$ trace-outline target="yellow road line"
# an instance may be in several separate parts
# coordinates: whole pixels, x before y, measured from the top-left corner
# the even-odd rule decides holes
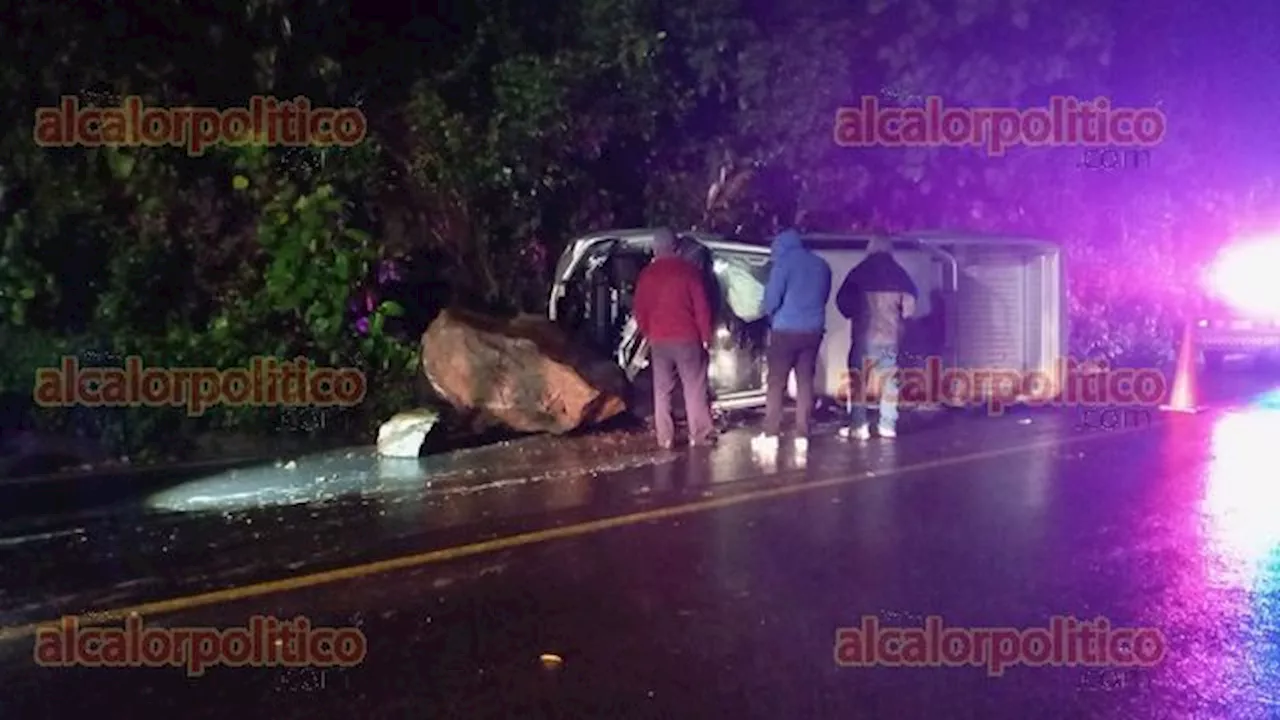
[[[81,625],[121,622],[129,617],[170,613],[267,595],[309,588],[327,584],[556,540],[590,534],[609,529],[704,512],[746,503],[848,484],[861,480],[896,476],[927,470],[949,467],[1033,451],[1050,449],[1145,431],[1157,425],[1144,426],[1068,438],[1059,438],[1013,447],[982,451],[962,456],[943,458],[880,471],[870,470],[792,485],[762,489],[738,494],[588,521],[571,525],[545,529],[284,579],[259,583],[110,610],[92,612],[77,616]],[[59,624],[60,618],[44,622],[0,628],[0,641],[33,635],[38,628]],[[803,469],[758,477],[785,479],[803,475]]]

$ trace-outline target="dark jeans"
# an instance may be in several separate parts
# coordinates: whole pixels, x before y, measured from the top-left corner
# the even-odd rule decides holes
[[[807,437],[809,432],[809,422],[814,402],[814,386],[818,354],[823,338],[823,332],[799,332],[773,331],[770,336],[767,354],[767,399],[765,429],[766,435],[776,435],[780,433],[784,397],[789,376],[795,370],[797,387],[796,408],[796,431],[799,437]]]
[[[713,437],[715,431],[710,408],[708,374],[709,359],[707,351],[698,343],[665,343],[652,345],[650,350],[653,373],[655,426],[658,442],[664,445],[673,444],[675,431],[671,403],[677,377],[682,387],[690,442],[705,442]]]

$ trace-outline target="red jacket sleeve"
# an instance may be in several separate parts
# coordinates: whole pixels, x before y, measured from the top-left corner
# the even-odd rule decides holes
[[[695,319],[703,343],[709,346],[712,341],[712,320],[707,289],[700,274],[696,270],[690,272],[688,285],[692,298]]]

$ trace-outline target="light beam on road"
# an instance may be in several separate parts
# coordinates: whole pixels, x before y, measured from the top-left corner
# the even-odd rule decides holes
[[[372,450],[351,450],[304,456],[290,461],[231,470],[182,484],[149,496],[146,504],[150,509],[174,512],[229,512],[273,506],[302,505],[350,496],[378,496],[387,492],[397,492],[427,483],[429,474],[423,460],[379,458]]]
[[[1256,409],[1225,414],[1218,419],[1212,433],[1211,447],[1213,456],[1209,469],[1203,511],[1209,520],[1213,539],[1224,559],[1230,562],[1245,587],[1252,588],[1259,583],[1276,584],[1275,570],[1280,564],[1280,492],[1273,459],[1275,441],[1280,437],[1280,411]]]

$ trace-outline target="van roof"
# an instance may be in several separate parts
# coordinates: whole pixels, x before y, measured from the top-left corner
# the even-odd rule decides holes
[[[806,243],[825,250],[862,250],[873,238],[887,238],[898,244],[913,245],[917,244],[938,245],[979,245],[995,242],[1006,245],[1013,245],[1036,249],[1055,250],[1061,248],[1060,243],[1047,239],[1022,236],[952,230],[919,230],[895,234],[861,233],[842,234],[836,233],[813,233],[802,236]],[[686,231],[677,233],[695,240],[713,249],[749,248],[767,250],[769,246],[769,241],[741,239],[697,231]],[[594,232],[574,239],[572,244],[607,239],[630,241],[642,240],[654,234],[655,228],[629,228]]]

